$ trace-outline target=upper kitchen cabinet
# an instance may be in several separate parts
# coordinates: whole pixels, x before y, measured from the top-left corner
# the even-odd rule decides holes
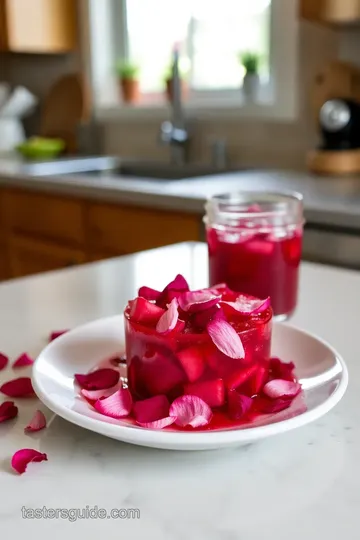
[[[0,0],[0,49],[4,51],[24,53],[41,53],[46,54],[65,53],[75,50],[77,43],[77,0]]]
[[[320,23],[336,25],[337,24],[345,24],[349,23],[360,22],[360,0],[300,0],[300,14],[302,18]]]

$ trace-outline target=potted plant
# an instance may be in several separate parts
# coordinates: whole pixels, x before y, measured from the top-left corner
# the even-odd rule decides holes
[[[255,52],[248,51],[246,52],[240,53],[239,57],[241,65],[242,65],[245,71],[243,82],[243,92],[246,98],[252,101],[256,100],[258,93],[260,82],[259,74],[259,70],[260,62],[261,58],[259,54]]]
[[[139,71],[139,67],[131,62],[125,61],[120,61],[117,65],[117,72],[120,84],[121,91],[124,102],[133,104],[139,101],[140,95]]]
[[[181,83],[181,89],[182,97],[186,99],[189,89],[187,80],[189,71],[190,65],[188,58],[180,58],[179,65],[179,71]],[[165,72],[164,78],[165,84],[165,93],[167,100],[171,103],[173,100],[173,62],[171,62],[167,68]]]

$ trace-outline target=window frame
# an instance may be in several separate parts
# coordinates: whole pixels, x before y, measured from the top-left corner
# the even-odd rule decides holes
[[[298,83],[298,41],[299,35],[298,0],[272,0],[270,23],[270,66],[271,80],[270,91],[267,89],[256,103],[244,102],[240,91],[232,90],[196,91],[191,93],[189,100],[183,104],[188,117],[205,118],[214,118],[218,117],[237,120],[241,118],[268,119],[283,121],[295,121],[298,117],[299,106]],[[131,106],[117,102],[118,90],[113,72],[116,59],[120,53],[126,57],[127,49],[126,0],[82,0],[86,5],[86,13],[82,12],[88,23],[86,49],[90,54],[86,63],[95,105],[95,116],[101,120],[111,121],[121,118],[131,119],[156,118],[165,118],[169,108],[166,103],[142,104]],[[96,45],[96,41],[101,39],[102,44],[101,55]],[[119,26],[124,30],[119,33]]]

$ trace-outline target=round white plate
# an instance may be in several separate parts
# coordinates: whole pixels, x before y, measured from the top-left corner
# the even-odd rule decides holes
[[[312,422],[328,412],[338,403],[344,394],[348,383],[348,373],[345,363],[339,355],[329,344],[310,334],[285,324],[278,323],[274,324],[272,353],[285,361],[293,361],[296,366],[296,372],[304,390],[303,395],[296,398],[290,409],[276,414],[263,416],[255,423],[237,428],[212,431],[193,432],[170,430],[157,431],[138,427],[128,420],[114,420],[103,416],[78,397],[78,389],[74,387],[74,373],[87,373],[102,361],[120,354],[124,351],[123,315],[99,320],[73,330],[49,344],[40,355],[33,368],[33,383],[35,391],[42,402],[58,415],[75,424],[106,436],[129,443],[156,448],[179,450],[194,450],[215,449],[248,444],[272,435],[285,432]]]

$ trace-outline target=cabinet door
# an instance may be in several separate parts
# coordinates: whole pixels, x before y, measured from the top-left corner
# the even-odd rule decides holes
[[[76,43],[76,10],[77,2],[74,0],[6,0],[5,6],[8,46],[9,50],[16,52],[55,53],[59,53],[74,50]]]
[[[93,253],[111,253],[121,255],[185,241],[197,241],[200,237],[201,222],[199,216],[182,213],[150,209],[146,208],[126,207],[111,205],[90,205],[88,210],[89,236],[88,243],[91,247]]]
[[[13,277],[19,277],[49,271],[74,266],[86,262],[85,252],[70,248],[60,247],[53,244],[20,236],[11,234],[9,237],[9,259],[11,272]]]
[[[3,51],[8,49],[8,37],[7,30],[6,9],[6,0],[0,0],[0,51]]]
[[[78,247],[84,243],[85,233],[85,228],[83,216],[83,207],[81,202],[75,199],[46,195],[40,193],[18,190],[6,191],[3,198],[4,214],[3,218],[7,227],[11,232],[26,236],[32,236],[41,239],[48,240],[71,246]]]
[[[340,23],[338,24],[359,21],[360,19],[360,4],[359,0],[300,0],[300,11],[301,17],[313,21],[333,24]]]

